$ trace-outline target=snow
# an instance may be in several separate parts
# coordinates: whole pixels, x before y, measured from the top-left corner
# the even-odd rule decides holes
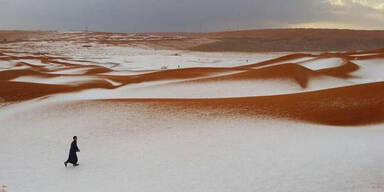
[[[78,61],[74,60],[62,59],[56,59],[56,61],[66,63],[77,65],[89,65],[93,63],[87,62]]]
[[[321,69],[337,67],[342,65],[343,64],[343,60],[339,58],[327,58],[325,59],[321,59],[317,60],[309,61],[300,62],[300,65],[304,66],[312,70],[317,70]]]
[[[11,69],[14,70],[18,70],[31,68],[28,66],[16,66],[16,63],[12,61],[13,62],[7,61],[1,61],[0,59],[0,71],[6,71]]]
[[[274,63],[273,65],[277,65],[289,63],[300,63],[309,62],[313,60],[315,58],[313,57],[303,57],[301,58],[288,60]]]
[[[382,124],[348,127],[327,126],[260,116],[247,117],[239,115],[225,116],[218,110],[197,110],[192,107],[178,108],[160,103],[142,102],[131,103],[94,101],[93,99],[136,98],[218,98],[275,95],[312,91],[372,82],[384,81],[382,59],[352,61],[359,65],[360,69],[350,74],[356,78],[344,79],[326,76],[320,76],[309,79],[307,88],[303,89],[295,81],[286,79],[248,80],[233,80],[213,82],[192,82],[201,78],[155,81],[131,84],[113,89],[93,89],[72,93],[63,93],[16,103],[0,103],[0,185],[7,184],[9,191],[35,192],[70,191],[94,192],[117,191],[155,191],[222,192],[231,191],[318,192],[329,191],[352,192],[381,192],[384,188],[384,139],[384,130]],[[85,48],[80,41],[42,41],[6,44],[9,48],[16,49],[24,54],[42,52],[52,56],[69,57],[56,61],[85,65],[78,68],[68,68],[64,65],[42,63],[38,60],[22,60],[52,70],[51,74],[64,75],[50,78],[31,76],[21,76],[10,81],[52,84],[74,84],[97,80],[105,80],[116,86],[122,85],[103,76],[80,75],[93,68],[88,64],[104,66],[115,70],[102,75],[132,75],[152,72],[166,65],[168,69],[198,67],[231,67],[251,64],[285,55],[290,53],[208,53],[173,50],[156,50],[142,45],[110,46],[93,43],[85,43],[92,48]],[[311,56],[284,62],[295,62],[312,70],[341,66],[343,59],[333,58],[314,60]],[[79,167],[64,167],[71,139],[76,134],[79,138]],[[163,36],[142,36],[132,34],[112,37],[138,40],[168,38]],[[62,32],[62,38],[79,39],[93,38],[82,32]],[[28,66],[15,67],[15,62],[20,60],[0,61],[0,70],[20,69]],[[208,77],[232,74],[228,73],[217,73]]]
[[[332,88],[348,86],[354,85],[356,84],[349,80],[345,80],[337,78],[325,76],[320,76],[322,77],[317,77],[313,78],[310,80],[309,81],[307,86],[308,86],[305,90],[306,92],[309,91],[323,90]]]
[[[255,80],[245,81],[238,80],[240,81],[216,82],[194,83],[177,83],[167,84],[137,88],[131,91],[125,91],[131,87],[121,88],[116,90],[116,95],[115,96],[123,98],[216,98],[239,97],[283,94],[299,92],[303,89],[299,85],[294,82],[290,83],[283,80]]]
[[[5,55],[10,56],[22,57],[35,56],[33,55],[28,53],[18,52],[9,52],[11,53],[7,52],[6,51]]]
[[[43,63],[42,64],[41,60],[37,59],[19,59],[17,60],[13,60],[16,62],[21,62],[37,66],[43,66],[48,65]]]
[[[355,77],[356,78],[354,78],[350,80],[356,83],[364,83],[375,82],[384,81],[384,77],[383,73],[384,69],[384,60],[382,59],[371,59],[373,60],[368,60],[362,61],[358,60],[354,61],[352,61],[358,65],[359,65],[359,70],[358,70],[350,74]]]
[[[259,95],[273,95],[298,92],[302,91],[299,85],[293,84],[288,84],[282,81],[276,81],[266,82],[268,81],[237,81],[225,83],[214,83],[216,82],[200,84],[173,84],[173,81],[158,81],[155,83],[143,83],[125,86],[112,90],[93,89],[79,92],[68,95],[66,94],[57,96],[57,98],[63,97],[67,99],[87,99],[128,98],[216,98],[239,97]]]
[[[87,60],[115,70],[157,70],[166,65],[168,69],[187,68],[199,66],[200,67],[232,67],[254,63],[274,57],[276,55],[248,54],[241,55],[243,54],[230,53],[222,54],[214,53],[210,54],[186,52],[184,53],[180,53],[173,51],[156,51],[137,48],[133,51],[134,55],[128,56],[119,56],[96,58],[88,58]]]
[[[104,80],[110,82],[112,85],[117,86],[121,85],[121,83],[115,82],[111,80],[105,79],[89,76],[61,76],[49,78],[45,78],[33,76],[22,76],[11,80],[11,81],[18,82],[28,82],[32,83],[49,84],[61,84],[66,85],[70,84],[74,85],[75,84],[79,84],[91,81]]]
[[[8,145],[0,145],[1,156],[0,161],[0,181],[7,184],[9,191],[54,191],[58,190],[85,191],[208,191],[303,191],[382,191],[384,151],[382,147],[384,131],[380,126],[357,128],[321,126],[259,117],[250,119],[243,117],[233,117],[229,118],[213,116],[207,111],[202,112],[178,111],[164,111],[160,108],[142,104],[86,103],[38,104],[34,107],[12,106],[0,112],[0,122],[7,122],[0,130],[0,140]],[[70,141],[73,134],[78,136],[80,167],[65,167],[63,163],[67,156]]]
[[[104,73],[102,73],[103,75],[118,76],[135,75],[143,74],[147,73],[156,72],[156,70],[141,70],[143,71],[135,70],[123,70],[119,71],[115,71]]]
[[[0,59],[0,69],[2,70],[6,70],[10,68],[14,67],[15,64],[13,62],[5,61],[1,61]]]
[[[302,88],[297,82],[283,79],[269,80],[242,80],[219,82],[190,83],[188,80],[169,80],[130,84],[110,90],[111,89],[93,89],[67,94],[59,94],[51,97],[60,100],[77,100],[100,99],[140,98],[224,98],[239,97],[262,96],[288,94],[321,90],[338,87],[354,85],[352,82],[330,77],[316,77],[308,81],[308,87]]]
[[[92,45],[92,48],[84,48],[82,43],[74,42],[67,42],[57,41],[53,42],[43,41],[37,42],[30,42],[31,46],[27,43],[13,43],[9,45],[28,53],[28,52],[38,52],[50,53],[46,55],[66,57],[73,58],[70,60],[63,60],[59,59],[58,61],[67,62],[73,64],[85,64],[83,65],[95,64],[110,68],[114,70],[157,70],[166,65],[170,69],[174,69],[179,67],[184,68],[197,67],[231,67],[255,63],[285,55],[285,53],[212,53],[196,52],[173,50],[156,50],[152,48],[141,45],[139,46],[125,46],[121,47],[117,46],[110,46],[93,43],[86,43]],[[76,60],[85,60],[89,62],[80,62]],[[33,62],[33,64],[41,64],[38,62]],[[25,61],[29,62],[33,61]]]
[[[83,67],[79,68],[74,68],[66,69],[50,72],[47,73],[54,74],[67,74],[74,75],[83,74],[87,72],[89,70],[93,68],[90,67]]]

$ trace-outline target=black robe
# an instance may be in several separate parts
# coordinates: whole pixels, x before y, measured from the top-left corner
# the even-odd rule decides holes
[[[69,163],[76,164],[78,161],[77,154],[75,153],[80,151],[77,145],[77,141],[73,141],[71,144],[71,146],[68,159],[66,162]]]

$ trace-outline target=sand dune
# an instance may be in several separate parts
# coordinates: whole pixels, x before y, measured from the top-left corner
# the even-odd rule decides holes
[[[359,68],[359,66],[354,63],[350,61],[344,61],[344,64],[338,67],[323,69],[318,70],[318,72],[326,75],[343,78],[349,78],[352,76],[348,75],[353,72],[358,70]]]
[[[319,74],[311,70],[300,65],[291,63],[279,65],[264,68],[260,69],[250,69],[244,72],[229,75],[225,75],[217,77],[200,80],[201,82],[208,81],[217,81],[239,80],[262,79],[287,79],[296,81],[302,88],[306,88],[309,78],[318,76]]]
[[[40,66],[28,65],[31,69],[0,71],[3,88],[0,94],[5,102],[27,100],[59,93],[66,93],[82,91],[95,88],[114,89],[135,84],[159,81],[168,81],[167,86],[172,85],[172,81],[177,80],[176,84],[187,86],[192,83],[204,85],[210,82],[224,82],[263,80],[274,80],[278,79],[296,82],[304,90],[308,87],[308,83],[312,79],[331,77],[343,79],[355,78],[350,73],[360,70],[358,65],[350,61],[348,56],[355,53],[325,53],[319,55],[295,54],[250,65],[230,68],[195,68],[164,70],[142,74],[121,76],[103,75],[104,72],[111,72],[111,69],[94,65],[76,65],[80,68],[83,67],[87,69],[83,74],[67,74],[66,77],[80,77],[86,75],[99,78],[101,80],[87,81],[75,85],[41,84],[30,82],[13,82],[16,78],[32,76],[46,78],[57,78],[63,75],[47,73],[39,70]],[[148,102],[168,108],[182,108],[187,107],[191,110],[213,110],[222,115],[265,115],[280,118],[286,118],[330,125],[358,125],[383,122],[384,118],[384,109],[383,90],[384,86],[383,82],[373,82],[371,83],[344,87],[325,89],[301,93],[284,94],[275,96],[215,99],[129,99],[129,93],[126,94],[128,98],[113,101],[117,102]],[[313,71],[298,63],[289,63],[291,60],[311,56],[313,61],[320,60],[326,58],[340,58],[345,61],[339,65]],[[107,80],[123,83],[116,87]],[[358,53],[378,55],[382,53],[374,52]],[[74,67],[71,63],[68,68]],[[280,64],[282,61],[287,63]]]
[[[44,32],[45,35],[19,32],[5,42],[0,41],[0,140],[7,145],[0,145],[0,182],[9,185],[9,191],[49,192],[61,189],[72,191],[108,191],[112,185],[123,191],[271,191],[345,191],[383,191],[383,168],[384,155],[382,151],[384,131],[384,58],[382,31],[315,30],[261,30],[202,34],[165,33],[149,34],[120,34],[93,32]],[[78,136],[81,150],[79,167],[64,167],[63,162],[67,156],[69,141],[74,134]],[[194,52],[187,49],[208,50],[205,52]],[[289,52],[263,52],[284,50]]]
[[[261,62],[253,64],[248,65],[240,66],[241,68],[246,67],[250,68],[253,67],[260,67],[272,64],[287,62],[292,60],[299,59],[303,58],[312,57],[312,54],[296,53],[292,54],[291,54],[277,58]]]
[[[23,76],[34,76],[49,77],[53,77],[57,75],[54,75],[43,73],[29,69],[21,69],[19,70],[14,70],[0,71],[0,79],[3,80],[11,80],[11,79]]]
[[[2,49],[0,60],[11,64],[0,71],[0,78],[3,89],[0,90],[0,96],[4,102],[24,101],[36,98],[42,98],[59,94],[76,94],[79,98],[92,99],[120,99],[135,102],[141,101],[146,102],[151,101],[165,105],[195,108],[210,108],[223,111],[223,113],[235,113],[243,115],[267,115],[306,121],[315,123],[337,125],[357,125],[381,122],[383,120],[382,111],[383,103],[381,90],[383,80],[371,69],[378,66],[369,63],[382,59],[384,54],[384,49],[379,49],[358,51],[311,53],[293,53],[259,62],[228,67],[199,67],[141,71],[119,71],[96,62],[92,57],[82,59],[31,51],[25,50]],[[106,41],[116,41],[129,38],[141,38],[141,42],[169,39],[172,36],[150,35],[132,35],[120,34],[111,38],[110,34],[98,33],[96,39],[110,38]],[[207,37],[211,35],[218,37],[248,37],[261,35],[267,37],[275,37],[273,33],[269,35],[264,31],[258,31],[206,34]],[[76,42],[81,43],[90,38],[90,33],[65,33],[57,41],[63,41],[67,38],[76,37]],[[105,93],[95,97],[86,97],[94,89],[105,89]],[[338,33],[334,38],[346,32],[348,37],[354,37],[355,31],[328,31]],[[278,36],[283,35],[290,37],[299,31],[294,30],[289,32],[277,31]],[[367,36],[378,37],[376,32],[361,32]],[[317,31],[313,31],[315,35],[320,35]],[[181,56],[177,52],[174,57]],[[86,49],[98,49],[90,47]]]
[[[110,89],[115,87],[110,82],[102,80],[97,81],[93,81],[85,82],[79,85],[70,85],[48,84],[30,83],[22,82],[0,81],[2,88],[0,91],[0,96],[3,100],[5,102],[22,101],[51,95],[53,94],[74,92],[88,89],[97,88],[101,88]]]
[[[237,98],[219,99],[130,99],[100,100],[103,102],[131,102],[135,103],[140,102],[150,103],[157,107],[161,106],[170,111],[185,109],[189,111],[211,111],[211,114],[222,116],[242,115],[261,116],[265,115],[280,118],[285,118],[329,125],[359,125],[375,123],[380,123],[384,121],[384,82],[373,83],[311,92],[285,95],[260,97]]]
[[[174,69],[154,72],[136,75],[124,76],[126,77],[120,76],[110,76],[112,75],[105,76],[106,78],[119,82],[128,84],[133,83],[138,83],[155,81],[168,80],[186,79],[206,77],[212,75],[224,73],[225,74],[231,72],[236,72],[241,71],[241,69],[221,68],[189,68],[187,69]]]

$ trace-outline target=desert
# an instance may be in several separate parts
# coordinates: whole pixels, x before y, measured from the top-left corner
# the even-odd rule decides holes
[[[283,29],[198,33],[115,33],[84,31],[0,31],[0,182],[8,185],[9,191],[40,192],[57,191],[274,191],[382,191],[384,187],[384,139],[384,32],[379,30]],[[74,135],[79,136],[81,166],[65,168],[62,163],[67,155],[68,139]]]

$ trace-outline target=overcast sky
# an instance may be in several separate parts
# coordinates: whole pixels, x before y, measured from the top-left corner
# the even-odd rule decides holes
[[[134,32],[171,31],[192,31],[197,32],[201,30],[205,32],[210,31],[244,29],[302,27],[329,28],[378,29],[384,29],[384,0],[0,0],[0,29],[61,30],[76,30],[88,28],[95,31]]]

